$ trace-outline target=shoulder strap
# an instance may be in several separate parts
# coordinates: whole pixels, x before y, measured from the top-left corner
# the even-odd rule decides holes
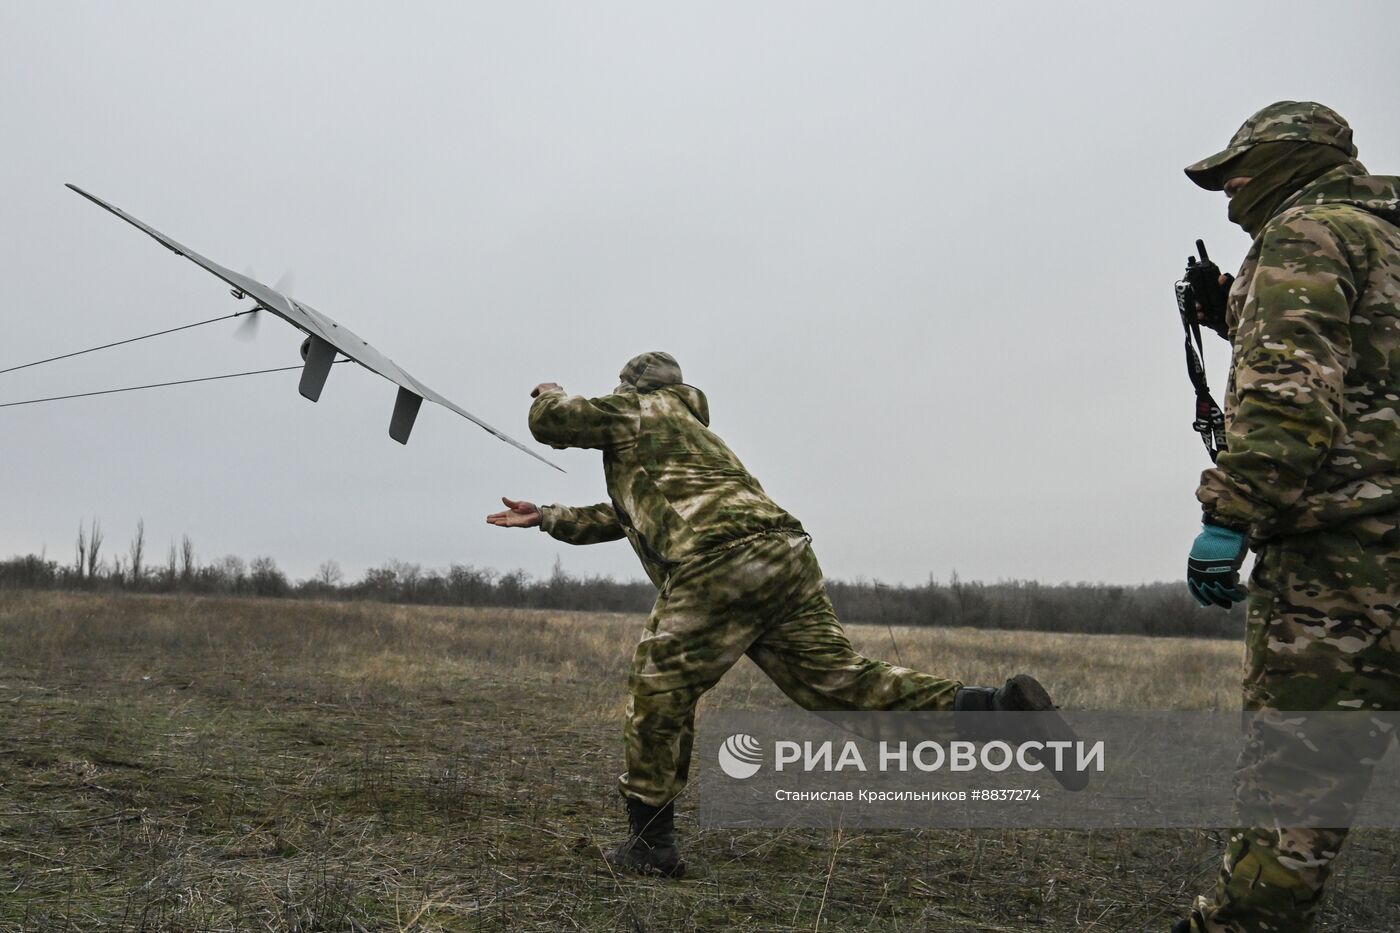
[[[1187,305],[1192,302],[1189,286],[1183,281],[1176,284],[1177,301],[1185,334],[1184,345],[1189,377],[1196,394],[1195,415],[1192,427],[1199,434],[1212,462],[1216,461],[1218,454],[1226,449],[1225,425],[1223,412],[1210,394],[1203,361],[1204,352],[1199,325]]]

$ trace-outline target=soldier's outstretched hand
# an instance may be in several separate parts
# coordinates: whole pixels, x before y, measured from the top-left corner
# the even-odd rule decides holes
[[[490,514],[486,517],[486,521],[490,524],[503,527],[534,527],[540,525],[542,521],[542,514],[537,506],[531,502],[512,500],[503,496],[502,501],[508,508],[506,510]]]

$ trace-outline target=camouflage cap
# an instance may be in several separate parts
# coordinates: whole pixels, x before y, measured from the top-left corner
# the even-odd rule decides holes
[[[667,385],[678,384],[683,381],[680,367],[674,357],[662,351],[651,351],[634,357],[625,365],[619,375],[622,385],[618,388],[630,388],[643,392],[651,391]]]
[[[1279,101],[1265,107],[1247,119],[1232,138],[1225,149],[1187,167],[1184,171],[1194,183],[1207,190],[1223,190],[1228,163],[1258,143],[1286,140],[1317,143],[1334,147],[1354,158],[1357,154],[1350,127],[1340,115],[1326,106],[1310,101]]]

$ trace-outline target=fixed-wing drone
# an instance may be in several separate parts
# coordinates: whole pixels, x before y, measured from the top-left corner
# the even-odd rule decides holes
[[[251,313],[270,312],[307,334],[301,348],[303,364],[299,387],[300,395],[314,402],[318,400],[338,353],[394,383],[399,387],[389,427],[390,437],[402,444],[406,444],[422,403],[426,398],[468,419],[496,437],[562,472],[560,467],[460,407],[414,378],[352,331],[309,306],[248,276],[234,272],[202,256],[116,207],[70,183],[69,188],[141,230],[178,255],[187,258],[227,283],[236,299],[252,298],[256,304]]]

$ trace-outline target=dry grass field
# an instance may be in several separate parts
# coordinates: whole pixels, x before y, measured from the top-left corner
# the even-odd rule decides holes
[[[698,831],[683,797],[680,816],[693,872],[684,882],[612,879],[600,865],[598,849],[617,840],[623,817],[614,791],[626,665],[642,621],[639,617],[262,600],[2,592],[0,596],[0,930],[626,930],[1167,931],[1191,893],[1212,878],[1220,843],[1216,832],[890,832]],[[1240,647],[1232,642],[854,626],[851,635],[864,651],[977,682],[1025,668],[1047,680],[1068,707],[1233,708]],[[1360,933],[1400,930],[1400,834],[1359,831],[1345,856],[1322,929]],[[769,707],[787,702],[745,661],[706,699],[706,705]]]

